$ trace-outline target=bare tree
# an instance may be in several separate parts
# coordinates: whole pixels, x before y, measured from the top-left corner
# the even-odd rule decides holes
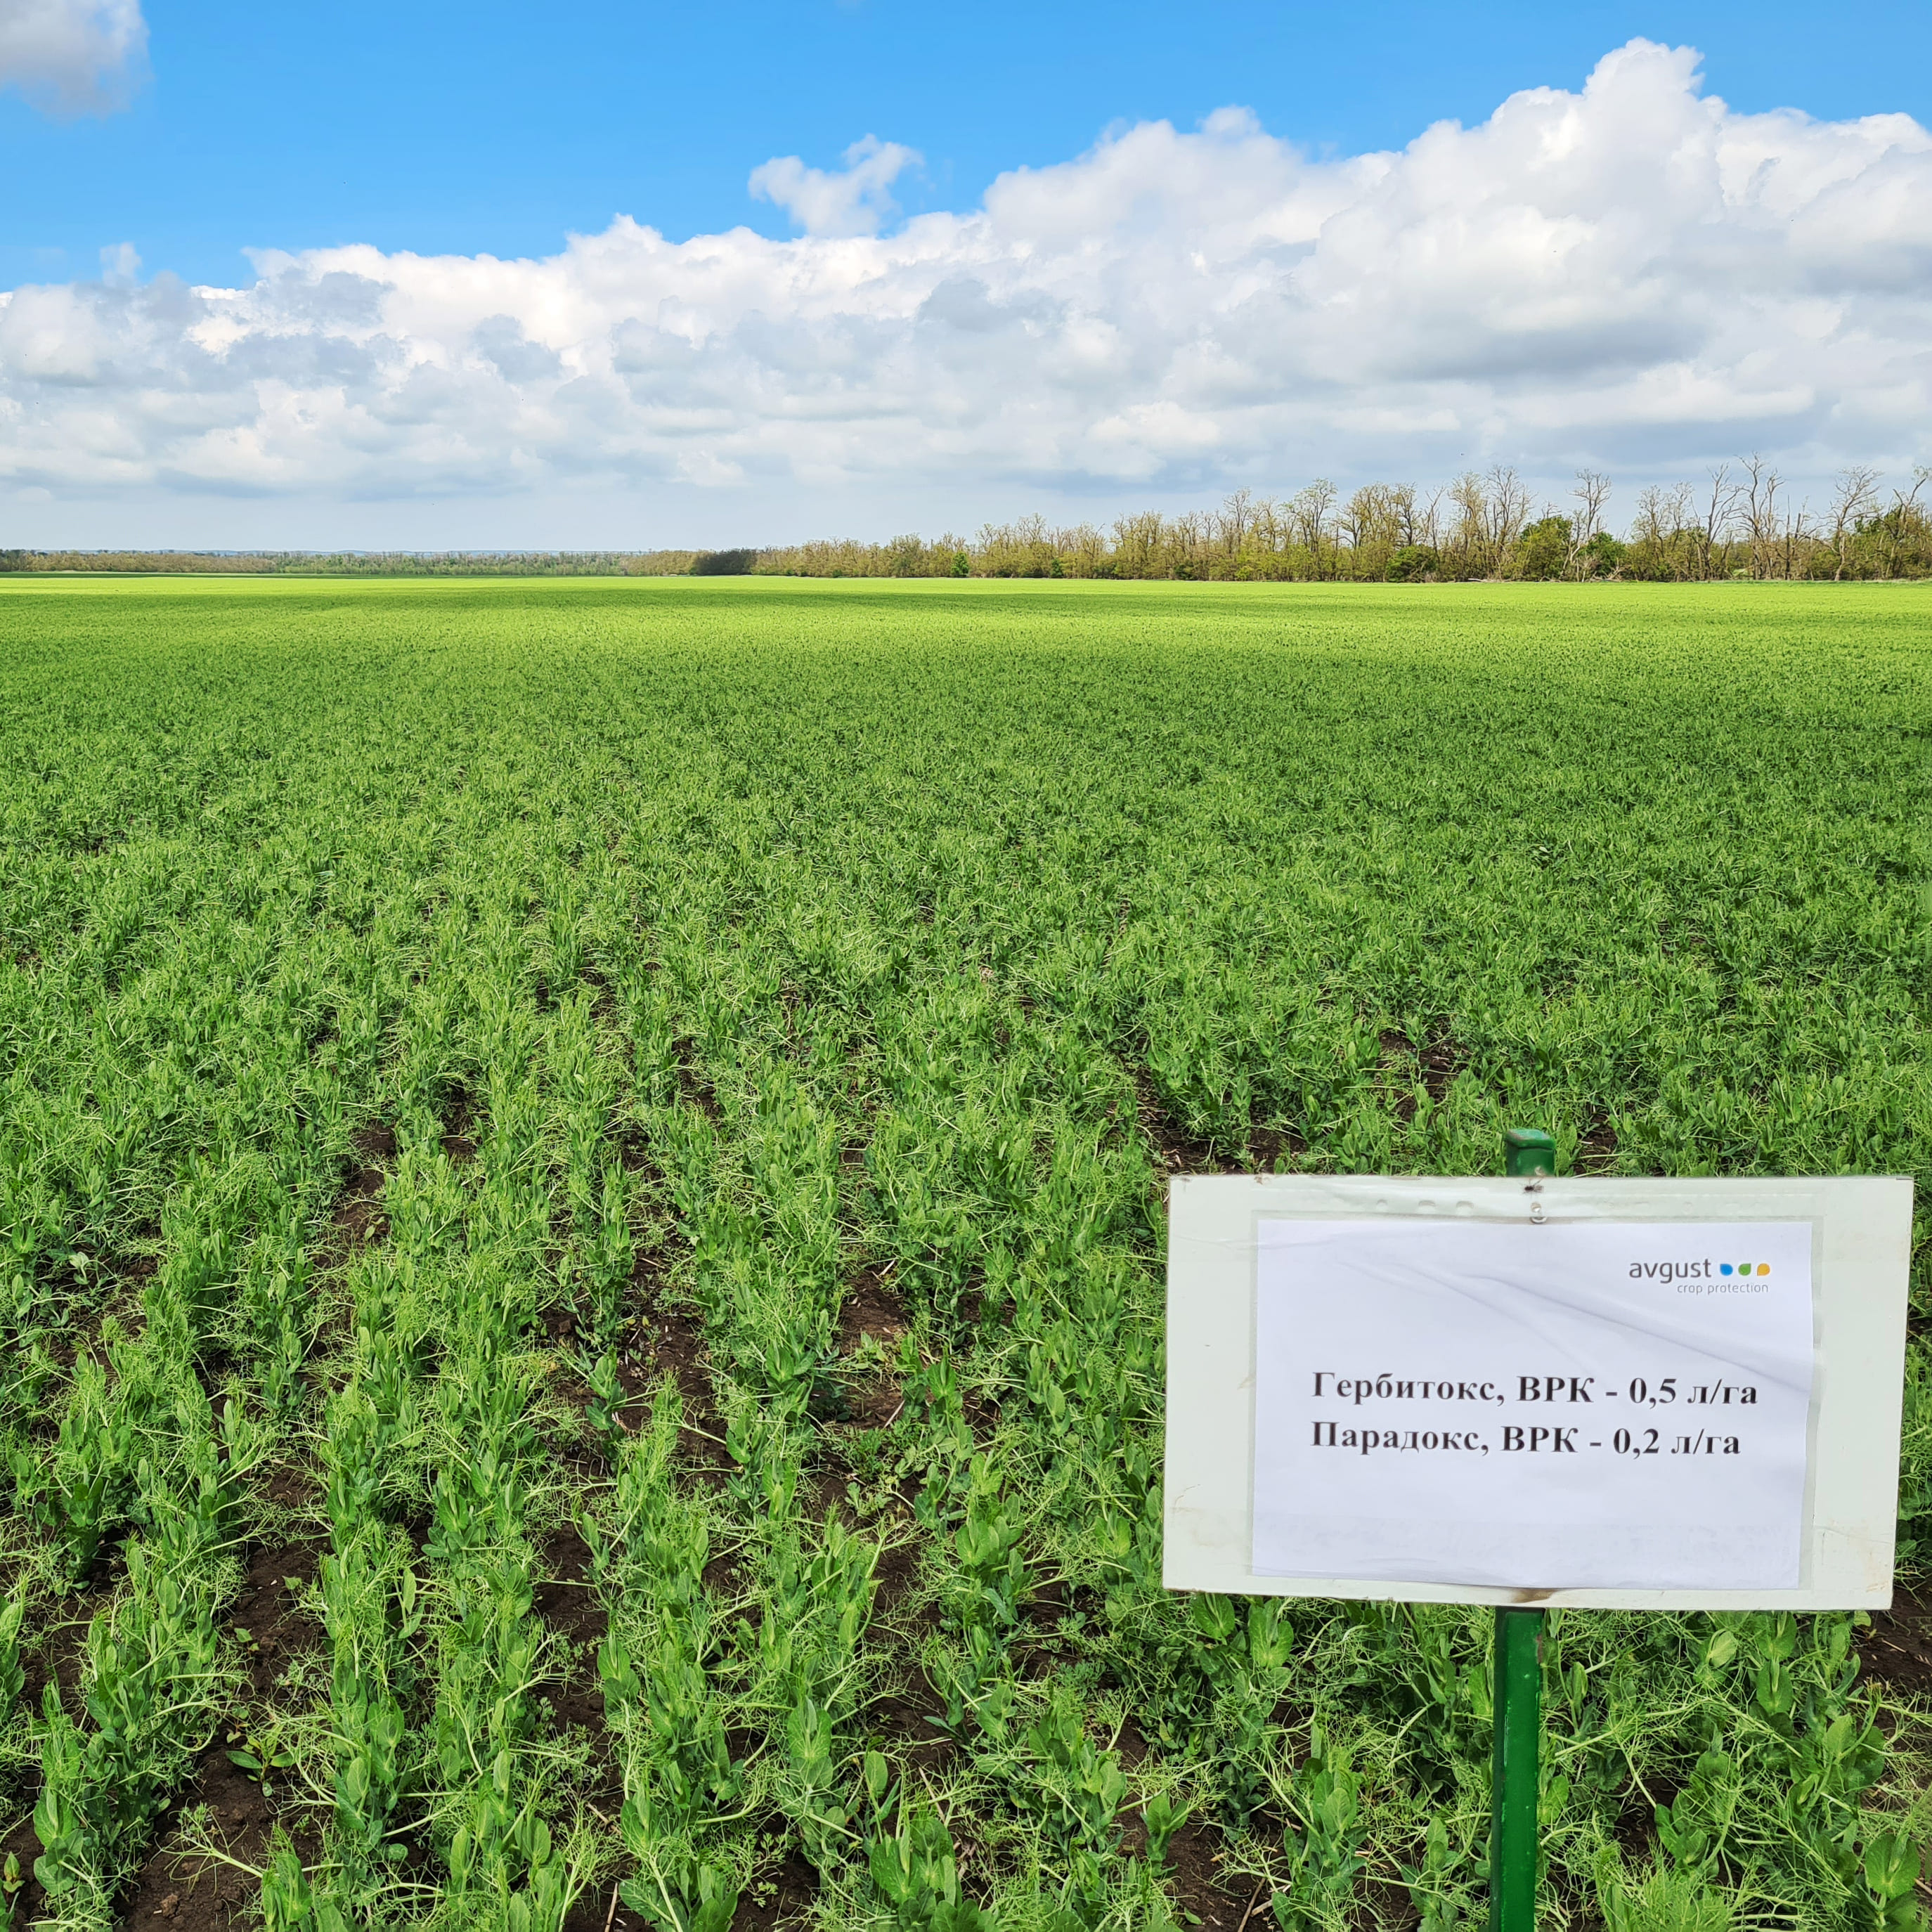
[[[1267,567],[1271,574],[1278,568],[1283,554],[1290,547],[1289,523],[1280,505],[1270,498],[1263,497],[1252,507],[1250,541],[1253,548],[1267,554],[1269,561]]]
[[[1459,556],[1459,568],[1464,576],[1493,576],[1528,521],[1531,504],[1528,491],[1514,467],[1498,464],[1483,477],[1471,471],[1455,479],[1446,493],[1456,514],[1449,543]]]
[[[1077,526],[1054,532],[1052,538],[1055,554],[1070,567],[1070,574],[1090,579],[1098,575],[1107,555],[1106,542],[1102,533],[1090,523],[1084,522]]]
[[[1834,477],[1830,544],[1834,554],[1834,581],[1842,580],[1846,568],[1848,542],[1860,521],[1876,508],[1879,472],[1867,465],[1851,465]]]
[[[1488,574],[1495,574],[1529,520],[1531,504],[1528,490],[1513,466],[1500,464],[1493,466],[1486,480],[1489,549]]]
[[[1449,484],[1445,493],[1455,514],[1448,536],[1448,544],[1456,558],[1456,574],[1469,578],[1486,573],[1487,506],[1482,478],[1472,471],[1463,473]]]
[[[1216,520],[1218,538],[1229,556],[1237,556],[1240,551],[1255,518],[1251,494],[1245,487],[1226,497]]]
[[[1164,546],[1165,522],[1159,512],[1147,512],[1117,519],[1114,524],[1114,556],[1121,574],[1136,578],[1151,575]]]
[[[1750,549],[1749,568],[1754,580],[1769,574],[1769,561],[1774,554],[1779,532],[1780,518],[1777,500],[1783,481],[1767,460],[1755,452],[1742,460],[1746,478],[1738,489]]]
[[[1328,574],[1325,562],[1326,547],[1331,532],[1332,516],[1337,494],[1334,484],[1324,478],[1318,478],[1298,493],[1288,506],[1295,535],[1310,552],[1314,576],[1318,579]]]
[[[1356,490],[1342,506],[1335,521],[1340,542],[1353,553],[1364,552],[1370,542],[1378,517],[1382,486],[1370,484]]]
[[[1727,541],[1738,496],[1738,487],[1730,480],[1729,464],[1715,466],[1708,472],[1710,490],[1697,517],[1698,576],[1706,581],[1716,572],[1718,548]]]
[[[1789,513],[1785,518],[1781,536],[1782,575],[1789,582],[1798,575],[1798,562],[1801,554],[1808,555],[1813,535],[1809,526],[1810,513],[1808,505],[1801,505],[1796,512]]]
[[[1388,497],[1394,544],[1400,548],[1422,542],[1417,533],[1418,527],[1418,496],[1414,485],[1405,484],[1390,486]]]
[[[1661,548],[1667,543],[1675,525],[1669,514],[1669,494],[1659,486],[1647,484],[1639,494],[1635,517],[1630,528],[1631,540]]]
[[[1611,479],[1603,473],[1585,468],[1576,472],[1576,482],[1571,494],[1578,507],[1571,520],[1571,538],[1566,562],[1566,575],[1576,572],[1581,554],[1604,528],[1604,515],[1612,490]]]
[[[1356,578],[1380,578],[1385,574],[1390,556],[1402,543],[1414,492],[1382,484],[1369,484],[1357,490],[1342,507],[1336,524],[1350,554],[1348,561],[1348,574]]]
[[[1170,544],[1190,578],[1199,578],[1207,576],[1212,538],[1210,519],[1205,513],[1190,512],[1176,516],[1166,525]]]
[[[1406,532],[1402,542],[1439,550],[1442,542],[1442,504],[1444,490],[1439,484],[1424,498],[1411,486],[1403,486],[1406,494],[1404,500]]]
[[[1668,490],[1652,484],[1640,493],[1629,539],[1640,551],[1647,553],[1654,566],[1679,580],[1696,573],[1697,561],[1696,553],[1696,533],[1691,524],[1692,485],[1682,482]]]

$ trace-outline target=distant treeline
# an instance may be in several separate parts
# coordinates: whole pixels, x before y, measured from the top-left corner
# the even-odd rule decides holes
[[[687,575],[709,554],[691,550],[642,552],[310,552],[61,551],[0,549],[0,572],[386,577],[460,576]]]
[[[1841,473],[1825,512],[1792,503],[1782,478],[1755,457],[1711,471],[1704,483],[1644,490],[1622,538],[1607,528],[1610,480],[1597,472],[1580,472],[1569,506],[1537,506],[1515,471],[1504,466],[1426,492],[1408,484],[1367,484],[1346,496],[1322,479],[1282,500],[1238,491],[1215,510],[1169,517],[1154,511],[1115,520],[1106,532],[1089,524],[1052,528],[1040,517],[981,528],[975,538],[899,536],[886,543],[818,542],[760,552],[758,572],[814,576],[1054,578],[1231,580],[1460,581],[1502,579],[1700,581],[1732,578],[1868,580],[1932,575],[1932,468],[1919,467],[1909,489],[1885,491],[1877,472],[1862,467]]]
[[[1728,579],[1868,580],[1932,576],[1932,467],[1918,466],[1907,488],[1887,488],[1876,470],[1858,466],[1840,473],[1822,511],[1798,502],[1772,465],[1756,456],[1712,470],[1702,483],[1644,489],[1622,537],[1609,529],[1610,478],[1580,471],[1568,505],[1538,504],[1514,470],[1501,466],[1427,491],[1408,484],[1369,484],[1347,495],[1320,478],[1286,499],[1238,491],[1216,509],[1172,516],[1154,511],[1116,519],[1106,532],[1090,524],[1055,528],[1039,516],[931,541],[910,534],[884,542],[820,540],[778,548],[621,552],[157,553],[0,550],[0,571],[193,573],[382,577],[779,574],[823,578],[952,578],[1438,582],[1508,579],[1692,582]]]

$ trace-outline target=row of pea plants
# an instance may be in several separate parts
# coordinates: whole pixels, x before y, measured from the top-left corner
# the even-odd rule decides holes
[[[680,893],[680,914],[645,948],[608,922],[602,934],[629,1055],[632,1112],[686,1257],[671,1292],[689,1298],[700,1314],[723,1454],[720,1486],[705,1495],[676,1465],[682,1403],[673,1385],[658,1390],[648,1426],[616,1442],[615,1494],[599,1571],[611,1631],[600,1660],[608,1710],[622,1742],[625,1846],[638,1867],[624,1896],[664,1932],[721,1932],[756,1871],[758,1827],[775,1816],[822,1878],[848,1869],[878,1808],[856,1802],[849,1766],[864,1690],[864,1647],[874,1596],[878,1544],[844,1520],[811,1480],[817,1430],[811,1412],[830,1359],[849,1246],[840,1215],[838,1124],[782,1066],[760,1061],[746,1024],[753,1012],[712,931]],[[718,1556],[737,1580],[724,1602],[704,1580],[716,1526]],[[700,1068],[707,1105],[689,1093],[680,1057]]]
[[[584,1833],[556,1810],[556,1746],[541,1694],[566,1668],[556,1640],[534,1609],[538,1520],[551,1473],[536,1408],[549,1366],[534,1331],[542,1305],[556,1292],[552,1224],[558,1150],[553,1060],[571,1063],[570,1010],[547,1017],[533,999],[515,854],[506,854],[442,915],[423,980],[403,1018],[394,1072],[396,1154],[382,1191],[386,1236],[354,1269],[352,1373],[330,1404],[325,1443],[330,1544],[319,1590],[331,1654],[328,1817],[322,1855],[306,1870],[285,1844],[263,1880],[262,1906],[271,1928],[358,1924],[424,1911],[439,1897],[461,1924],[515,1932],[557,1932],[595,1858]],[[459,1169],[442,1145],[452,1092],[467,1083],[478,1114],[474,1161]],[[405,1526],[426,1504],[428,1532],[416,1549]]]
[[[74,1580],[87,1574],[106,1539],[118,1538],[125,1576],[110,1602],[90,1618],[74,1708],[52,1678],[46,1684],[39,1726],[41,1778],[33,1823],[41,1849],[33,1869],[56,1919],[79,1928],[112,1924],[118,1886],[148,1850],[157,1820],[188,1767],[211,1738],[238,1673],[219,1613],[235,1588],[249,1526],[248,1479],[266,1459],[274,1431],[231,1392],[218,1407],[205,1391],[196,1360],[207,1345],[215,1292],[235,1282],[230,1256],[236,1207],[230,1202],[190,1231],[176,1213],[174,1246],[142,1295],[140,1334],[106,1336],[111,1378],[91,1358],[80,1365],[56,1451],[20,1493],[51,1533]]]
[[[1168,1851],[1198,1800],[1156,1756],[1131,1772],[1120,1744],[1128,1712],[1098,1689],[1079,1643],[1048,1642],[1064,1591],[1090,1591],[1107,1624],[1157,1627],[1170,1608],[1159,1590],[1159,1329],[1147,1264],[1146,1156],[1120,1121],[1120,1080],[1101,1057],[1053,1067],[1036,1024],[966,966],[925,976],[875,1006],[879,1098],[867,1154],[875,1208],[869,1237],[926,1321],[927,1359],[909,1378],[898,1451],[921,1478],[915,1508],[932,1536],[927,1568],[943,1613],[925,1656],[928,1678],[945,1696],[943,1720],[1008,1822],[989,1829],[1024,1911],[1084,1927],[1168,1916]],[[1223,1725],[1252,1733],[1279,1696],[1279,1627],[1268,1613],[1259,1642],[1229,1678]]]

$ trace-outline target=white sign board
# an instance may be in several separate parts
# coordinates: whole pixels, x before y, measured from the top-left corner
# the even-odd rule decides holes
[[[1170,1226],[1166,1580],[1170,1587],[1296,1594],[1644,1607],[1881,1607],[1890,1602],[1912,1195],[1910,1180],[1455,1180],[1295,1177],[1181,1178],[1173,1184]]]

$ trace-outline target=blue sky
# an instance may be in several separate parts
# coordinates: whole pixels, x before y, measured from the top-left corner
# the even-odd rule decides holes
[[[866,133],[920,150],[926,165],[896,190],[904,209],[970,207],[1000,171],[1076,154],[1111,124],[1167,118],[1184,128],[1230,103],[1250,106],[1270,133],[1327,152],[1400,146],[1437,118],[1479,122],[1518,88],[1579,86],[1601,54],[1637,34],[1702,50],[1708,87],[1744,111],[1793,105],[1825,119],[1896,110],[1932,120],[1932,8],[1921,0],[1869,0],[1851,22],[1829,8],[1774,0],[1720,4],[1035,4],[988,0],[963,10],[902,0],[714,0],[706,6],[485,0],[340,0],[327,7],[242,0],[148,0],[149,76],[123,112],[57,118],[0,95],[0,180],[13,184],[0,224],[0,286],[94,274],[103,246],[131,242],[148,271],[224,284],[246,274],[242,250],[370,243],[387,251],[542,255],[622,212],[677,238],[743,224],[772,236],[789,231],[784,212],[747,196],[748,171],[775,154],[825,166]]]
[[[1285,497],[1316,478],[1434,485],[1502,464],[1556,506],[1586,467],[1613,479],[1612,518],[1750,453],[1778,472],[1784,504],[1821,508],[1845,465],[1870,464],[1900,488],[1932,454],[1932,6],[1869,0],[1853,20],[1774,0],[1528,5],[982,4],[950,11],[902,0],[716,0],[710,7],[350,0],[325,8],[237,0],[0,0],[0,544],[664,547],[953,530],[1036,512],[1058,523],[1202,506],[1237,488]]]

